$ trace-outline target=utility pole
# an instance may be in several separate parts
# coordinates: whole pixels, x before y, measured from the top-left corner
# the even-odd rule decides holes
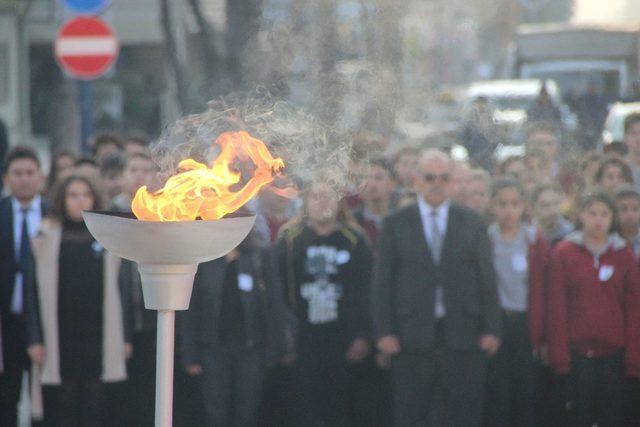
[[[179,110],[179,115],[187,114],[190,110],[189,90],[187,72],[185,61],[186,54],[184,46],[184,35],[180,33],[182,30],[182,22],[178,22],[182,17],[179,11],[173,10],[172,6],[176,7],[181,4],[167,0],[159,0],[161,20],[161,24],[165,40],[168,59],[170,64],[175,84],[175,88]]]
[[[0,72],[6,72],[5,82],[0,82],[4,87],[0,92],[4,92],[5,100],[0,99],[0,118],[5,124],[8,130],[10,145],[29,143],[30,133],[29,74],[29,47],[26,32],[26,24],[27,14],[31,5],[32,0],[0,0],[0,21],[2,28],[1,34],[9,40],[6,46],[7,54],[0,58]]]

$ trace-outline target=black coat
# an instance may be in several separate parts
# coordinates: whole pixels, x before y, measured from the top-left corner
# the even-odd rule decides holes
[[[450,208],[440,265],[434,265],[425,236],[418,205],[409,206],[389,216],[384,222],[379,240],[379,249],[372,290],[373,329],[375,338],[393,334],[398,336],[402,350],[418,351],[432,348],[434,344],[436,320],[435,313],[435,301],[436,287],[442,287],[446,314],[444,321],[445,340],[449,348],[459,350],[477,349],[478,337],[484,333],[499,336],[501,326],[496,287],[496,280],[492,259],[492,249],[483,220],[472,211],[452,203]]]
[[[247,249],[238,257],[238,273],[249,274],[253,280],[253,287],[251,291],[243,291],[241,296],[244,313],[247,348],[263,351],[268,362],[274,362],[286,352],[293,349],[292,340],[294,336],[292,318],[284,302],[282,286],[273,253],[265,249]],[[184,365],[201,364],[201,350],[205,347],[219,347],[219,323],[227,262],[223,257],[199,265],[194,284],[194,288],[189,309],[179,313],[178,321],[180,336],[181,361]]]

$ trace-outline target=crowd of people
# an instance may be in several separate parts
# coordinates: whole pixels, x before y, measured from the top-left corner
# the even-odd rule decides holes
[[[567,151],[554,123],[531,122],[527,130],[524,155],[510,157],[497,164],[483,153],[466,160],[453,159],[445,150],[406,144],[392,153],[371,136],[358,138],[350,170],[354,179],[345,196],[320,175],[309,182],[281,175],[246,207],[257,215],[255,228],[240,246],[224,257],[198,266],[190,309],[177,315],[176,424],[224,426],[555,426],[630,426],[640,425],[640,114],[631,114],[625,121],[625,140],[607,147],[606,153],[586,152],[578,160]],[[137,264],[112,256],[92,237],[82,219],[82,210],[129,212],[137,188],[157,185],[159,178],[145,138],[95,137],[93,158],[77,158],[70,152],[55,153],[47,179],[34,149],[15,146],[6,155],[3,177],[7,197],[0,200],[0,425],[15,426],[24,373],[30,375],[31,410],[39,424],[56,426],[151,425],[154,411],[155,313],[145,309]],[[295,182],[300,186],[296,198],[281,190]]]

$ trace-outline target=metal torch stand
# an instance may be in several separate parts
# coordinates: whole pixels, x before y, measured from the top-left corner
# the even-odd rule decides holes
[[[197,270],[197,264],[161,264],[139,263],[139,270],[141,275],[143,292],[145,303],[145,308],[157,311],[156,387],[155,400],[155,427],[172,427],[175,336],[175,310],[188,310],[195,274]]]
[[[172,425],[174,357],[175,327],[175,311],[171,310],[158,310],[157,327],[156,373],[155,415],[155,427],[171,427]]]
[[[83,216],[91,234],[112,254],[136,262],[140,273],[145,309],[157,311],[156,383],[155,406],[155,427],[172,427],[173,409],[173,391],[175,331],[175,310],[188,310],[195,276],[199,263],[224,256],[244,239],[254,224],[255,216],[234,217],[211,221],[158,222],[139,220],[98,212],[83,211]]]

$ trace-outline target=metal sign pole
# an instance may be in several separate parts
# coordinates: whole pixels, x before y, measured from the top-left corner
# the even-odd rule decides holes
[[[81,129],[80,150],[83,155],[91,155],[91,148],[89,145],[89,141],[94,131],[94,87],[92,81],[78,80],[78,95],[81,123]]]

